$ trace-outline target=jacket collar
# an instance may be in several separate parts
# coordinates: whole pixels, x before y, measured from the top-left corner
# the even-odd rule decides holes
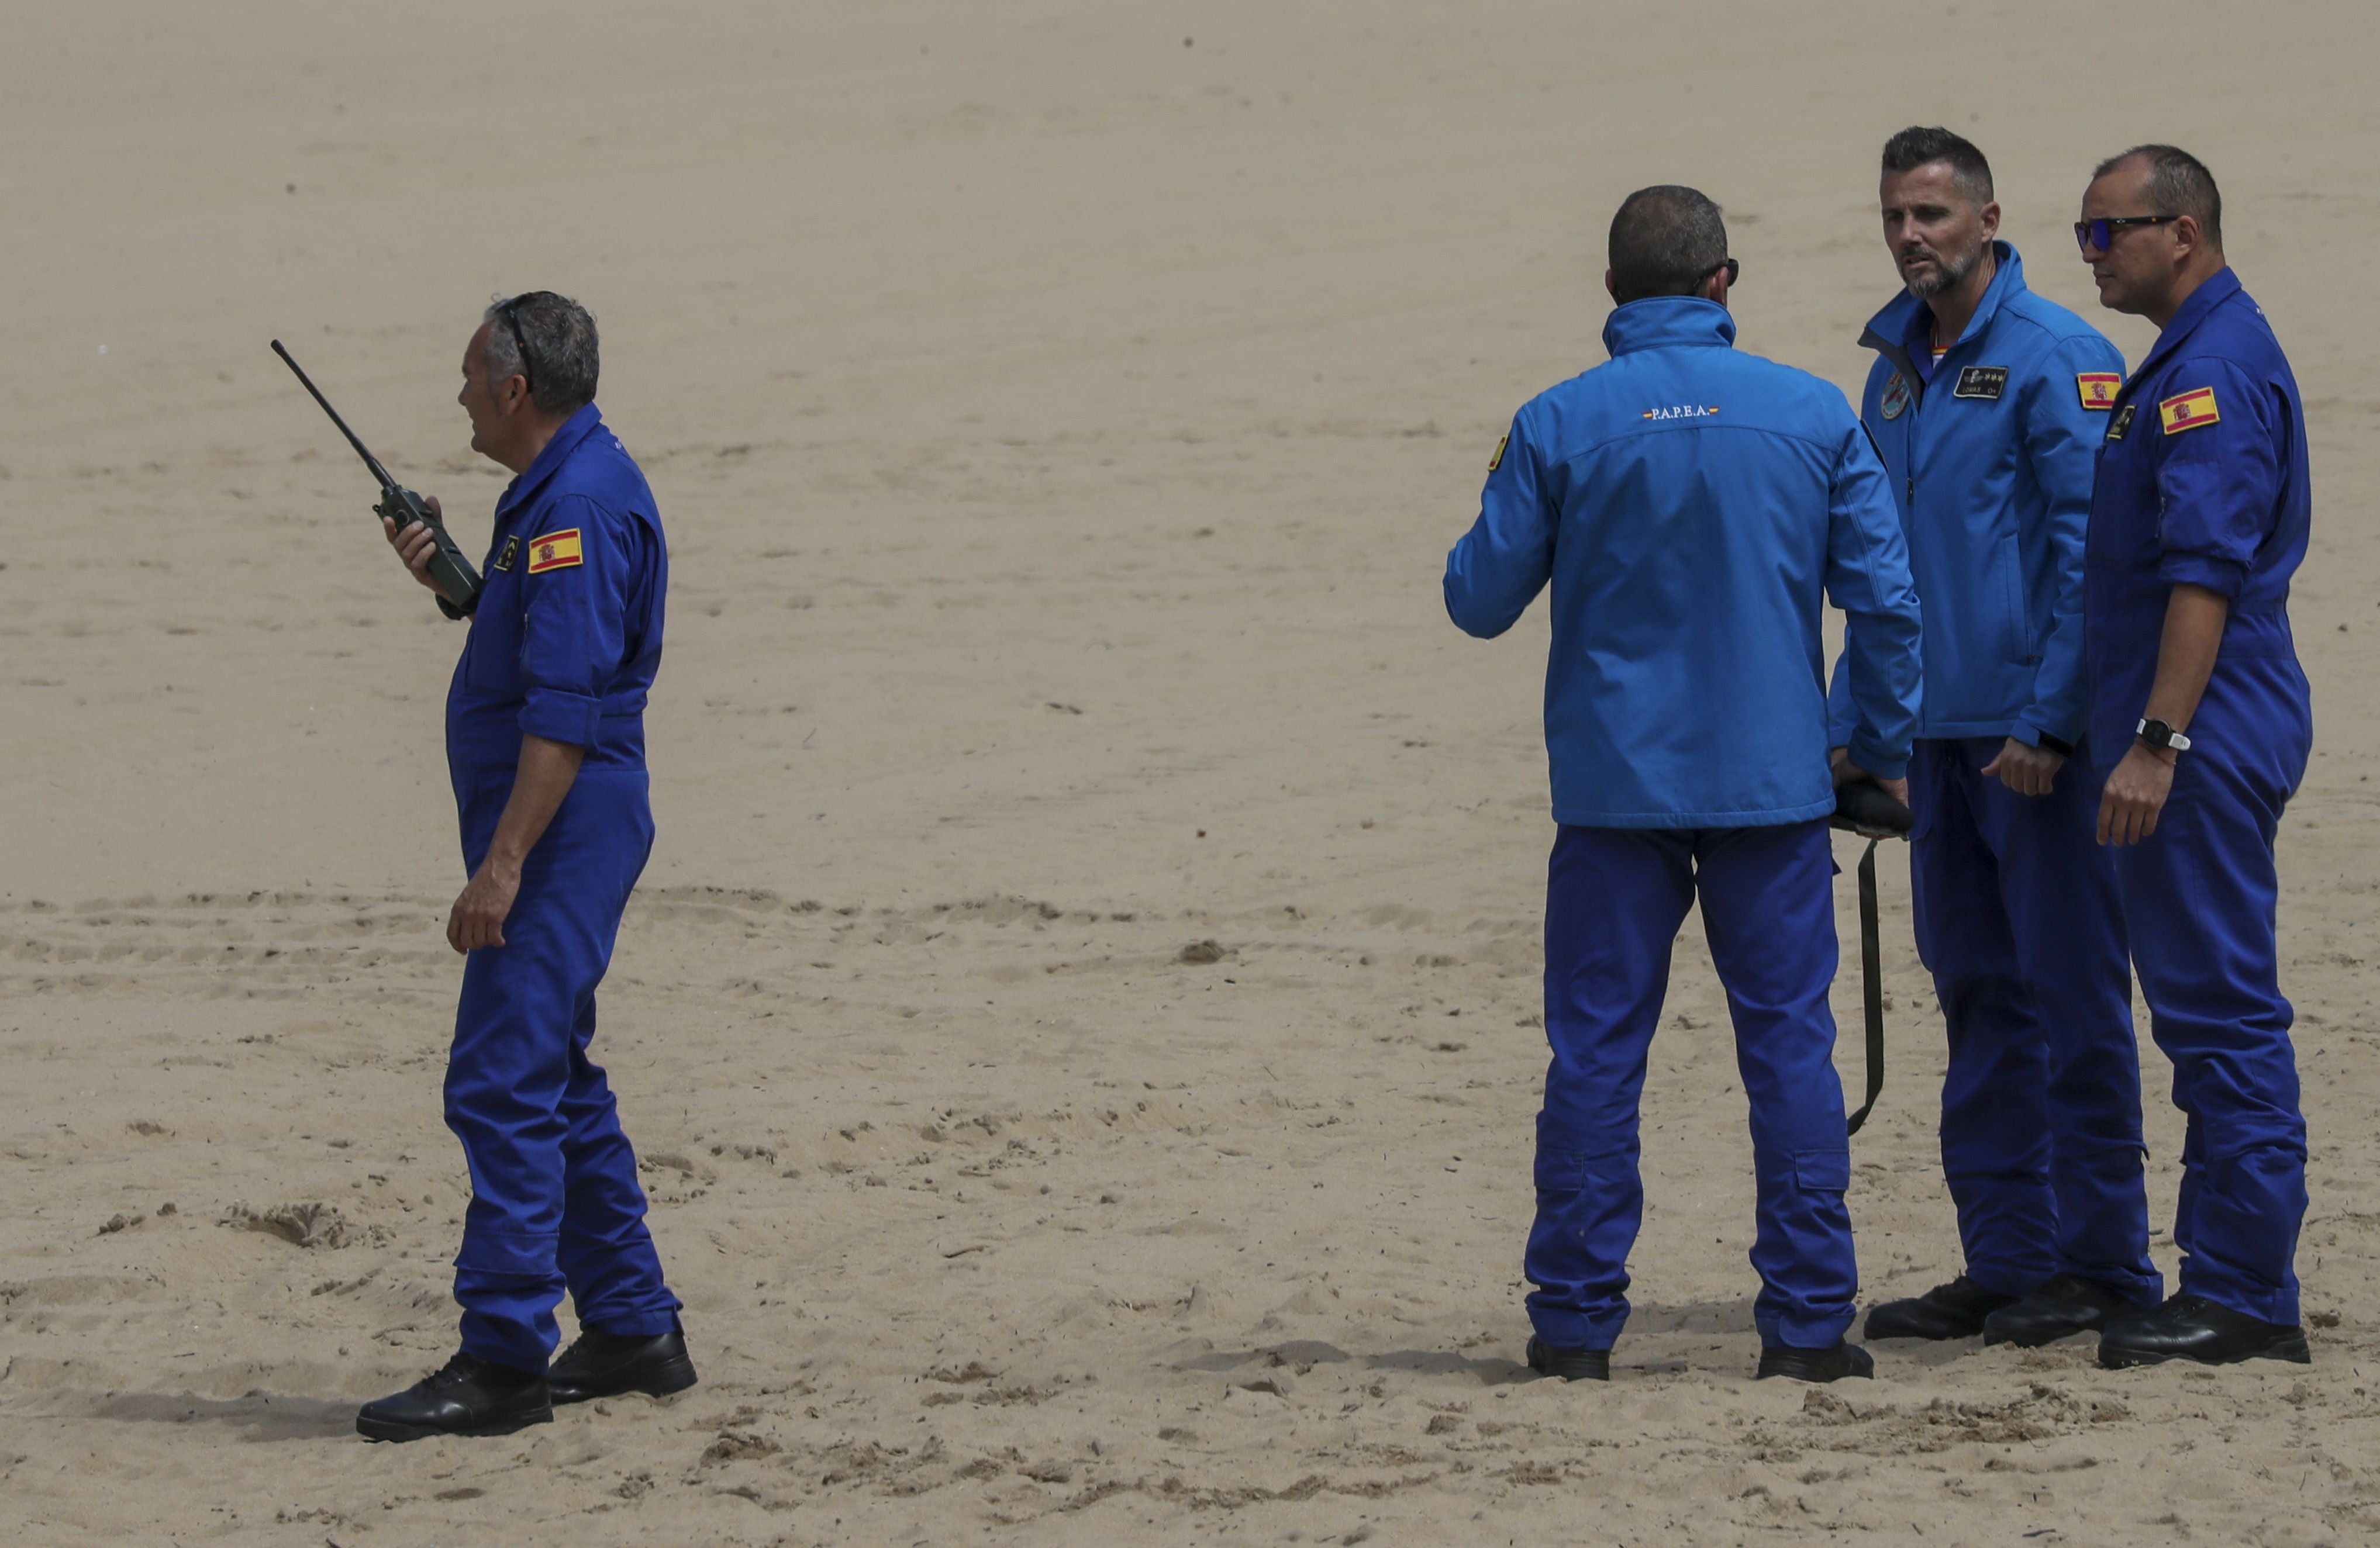
[[[1640,299],[1618,307],[1609,315],[1601,334],[1609,354],[1615,357],[1645,350],[1682,347],[1732,347],[1737,330],[1728,308],[1700,297],[1661,296]]]
[[[497,503],[498,518],[528,502],[586,439],[602,423],[599,408],[591,401],[574,413],[555,432],[528,468],[512,481]]]
[[[1876,313],[1864,329],[1860,344],[1891,357],[1915,389],[1922,385],[1912,367],[1912,356],[1922,329],[1931,332],[1925,301],[1903,289],[1896,298]],[[1995,240],[1996,273],[1953,349],[1982,335],[2009,299],[2026,291],[2022,257],[2010,243]]]
[[[2186,298],[2161,332],[2156,342],[2131,379],[2135,381],[2144,380],[2150,371],[2168,358],[2216,308],[2244,291],[2234,271],[2228,265],[2203,283]]]

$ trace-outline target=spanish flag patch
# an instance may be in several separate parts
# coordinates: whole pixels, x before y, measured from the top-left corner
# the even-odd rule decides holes
[[[1500,468],[1509,444],[1509,433],[1500,440],[1488,466],[1488,471],[1492,474]]]
[[[556,569],[580,565],[583,562],[580,529],[573,527],[534,538],[529,544],[529,562],[526,573],[532,575]]]
[[[2114,373],[2079,373],[2076,379],[2082,405],[2085,410],[2105,411],[2112,409],[2116,396],[2121,385],[2121,377]]]
[[[2162,400],[2159,405],[2163,433],[2168,435],[2218,422],[2219,415],[2214,389],[2209,386]]]

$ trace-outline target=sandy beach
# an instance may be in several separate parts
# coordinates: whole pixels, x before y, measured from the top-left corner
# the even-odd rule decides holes
[[[2371,672],[2380,399],[2367,366],[2380,13],[2360,6],[1808,5],[707,4],[669,7],[103,3],[16,14],[0,71],[7,307],[0,314],[0,1537],[35,1544],[1478,1542],[2349,1543],[2380,1529],[2380,1037],[2370,1007],[2380,892],[2380,684]],[[2222,179],[2228,253],[2290,352],[2309,404],[2316,527],[2291,608],[2317,707],[2317,756],[2281,835],[2283,985],[2298,1006],[2313,1192],[2300,1258],[2314,1364],[2100,1373],[2088,1349],[1880,1345],[1875,1383],[1753,1383],[1750,1149],[1723,1000],[1690,921],[1649,1083],[1635,1312],[1603,1390],[1536,1380],[1521,1362],[1548,807],[1539,712],[1546,614],[1484,646],[1447,623],[1438,577],[1513,407],[1601,358],[1603,232],[1632,187],[1692,182],[1727,208],[1742,345],[1856,386],[1859,327],[1895,284],[1874,222],[1876,148],[1906,123],[1947,123],[1984,146],[2033,286],[2097,321],[2136,363],[2152,331],[2098,311],[2067,228],[2094,161],[2142,139],[2182,143]],[[601,1037],[704,1382],[678,1398],[591,1404],[510,1438],[367,1446],[354,1407],[433,1370],[455,1342],[449,1273],[468,1183],[439,1102],[459,967],[441,931],[462,875],[441,736],[443,692],[462,638],[399,573],[370,519],[369,479],[266,345],[281,337],[403,481],[440,499],[475,555],[504,474],[468,452],[456,365],[489,297],[536,286],[578,296],[603,327],[603,412],[653,482],[674,550],[668,651],[648,722],[660,837],[604,990]],[[1885,864],[1891,1081],[1852,1155],[1864,1304],[1958,1272],[1934,1136],[1943,1041],[1896,847]],[[2181,1128],[2143,1018],[2153,1220],[2170,1225]],[[1846,1083],[1861,1082],[1855,951],[1836,993]]]

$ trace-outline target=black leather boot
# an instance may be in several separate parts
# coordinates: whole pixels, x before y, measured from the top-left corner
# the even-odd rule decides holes
[[[2155,1308],[2130,1309],[2110,1319],[2099,1343],[2098,1361],[2104,1368],[2116,1369],[2182,1360],[2207,1364],[2226,1364],[2255,1359],[2271,1359],[2298,1363],[2311,1363],[2310,1350],[2301,1325],[2266,1323],[2193,1294],[2179,1294]]]
[[[2020,1300],[1991,1313],[1985,1319],[1984,1338],[1985,1345],[2007,1343],[2022,1348],[2039,1347],[2076,1334],[2102,1329],[2112,1316],[2133,1307],[2133,1301],[2110,1286],[2078,1275],[2058,1274]]]
[[[1962,1275],[1949,1283],[1937,1287],[1921,1296],[1887,1302],[1872,1308],[1865,1321],[1864,1336],[1868,1338],[1904,1337],[1944,1340],[1968,1337],[1984,1331],[1986,1316],[2015,1302],[2017,1298],[1988,1290]]]
[[[662,1397],[693,1386],[698,1380],[680,1330],[655,1336],[616,1336],[586,1328],[552,1366],[548,1380],[552,1403],[565,1405],[632,1392]]]
[[[358,1433],[373,1441],[405,1442],[438,1435],[501,1436],[534,1424],[549,1422],[553,1419],[545,1376],[494,1364],[458,1352],[437,1373],[408,1388],[365,1405],[358,1413]]]
[[[1764,1346],[1755,1379],[1783,1376],[1813,1383],[1828,1383],[1847,1377],[1873,1378],[1874,1360],[1865,1348],[1841,1341],[1828,1348],[1811,1348],[1779,1346]]]
[[[1557,1376],[1567,1381],[1609,1381],[1609,1350],[1583,1348],[1570,1349],[1552,1347],[1533,1336],[1527,1345],[1526,1359],[1530,1368],[1547,1375]]]

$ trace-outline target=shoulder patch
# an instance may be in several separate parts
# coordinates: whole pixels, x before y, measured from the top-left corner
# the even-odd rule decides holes
[[[2006,367],[1970,366],[1961,369],[1953,391],[1953,397],[1997,401],[2002,397],[2010,372]]]
[[[580,528],[575,527],[546,534],[531,539],[529,546],[530,561],[526,573],[533,575],[555,569],[580,565],[583,562]]]
[[[1882,417],[1888,420],[1896,419],[1907,409],[1910,400],[1909,383],[1897,369],[1891,375],[1882,390],[1879,407]]]
[[[516,559],[521,542],[518,534],[507,538],[505,544],[499,556],[490,566],[493,571],[507,572],[511,570]]]
[[[2219,414],[2214,389],[2209,386],[2161,400],[2158,406],[2164,433],[2169,435],[2217,422]]]
[[[1509,433],[1500,438],[1488,466],[1488,470],[1492,474],[1500,468],[1509,443],[1510,438]]]
[[[2121,385],[2121,377],[2115,373],[2078,373],[2076,380],[2082,405],[2086,410],[2107,411],[2112,409],[2115,398]]]
[[[2114,417],[2105,438],[2111,441],[2123,440],[2132,422],[2138,406],[2137,403],[2127,403]]]

